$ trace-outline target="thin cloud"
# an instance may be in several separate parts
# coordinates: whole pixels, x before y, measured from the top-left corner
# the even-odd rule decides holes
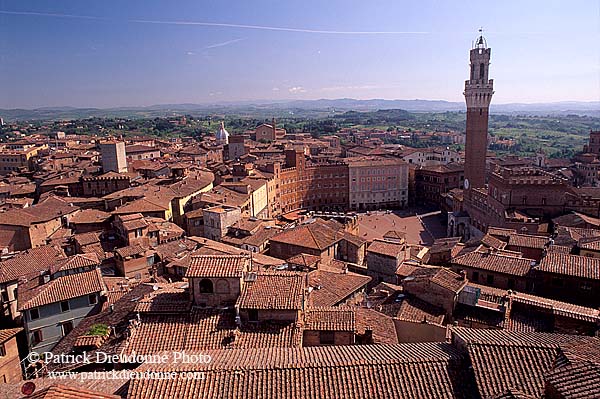
[[[288,89],[289,92],[293,94],[298,93],[305,93],[306,91],[306,89],[301,86],[295,86],[297,87],[292,87]]]
[[[345,35],[422,35],[431,33],[426,31],[356,31],[334,30],[325,30],[302,28],[239,24],[198,21],[155,20],[137,19],[123,19],[121,21],[133,23],[146,24],[180,25],[185,26],[197,26],[218,27],[257,30],[277,31],[316,34]],[[34,12],[8,11],[0,10],[0,14],[13,15],[39,16],[50,17],[63,18],[82,19],[104,21],[119,21],[111,18],[100,17],[81,15],[52,13]]]
[[[227,46],[228,45],[239,42],[245,40],[245,38],[237,38],[239,39],[235,39],[219,43],[214,44],[204,47],[205,50],[210,49]]]
[[[382,87],[381,86],[373,85],[350,85],[348,86],[339,86],[327,87],[323,87],[319,90],[327,92],[330,91],[353,90],[367,90],[382,89]]]

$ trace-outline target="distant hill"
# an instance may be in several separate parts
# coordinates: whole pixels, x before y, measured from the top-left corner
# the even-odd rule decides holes
[[[164,104],[140,107],[95,108],[59,107],[45,107],[34,109],[0,109],[0,116],[7,121],[22,120],[49,120],[76,119],[97,117],[136,118],[165,117],[187,114],[195,115],[220,114],[261,117],[277,116],[318,117],[330,116],[338,112],[355,111],[369,111],[399,109],[411,112],[457,112],[466,110],[464,102],[451,102],[440,100],[388,100],[380,99],[360,100],[343,98],[338,99],[259,101],[222,102],[209,104]],[[521,103],[505,104],[491,104],[490,113],[503,114],[558,115],[574,114],[579,115],[600,116],[600,101],[588,102],[567,101],[563,102],[525,104]]]

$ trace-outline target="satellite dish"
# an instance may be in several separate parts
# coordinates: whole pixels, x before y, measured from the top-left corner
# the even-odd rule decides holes
[[[36,388],[36,385],[32,382],[26,382],[21,388],[21,390],[22,394],[27,395],[27,396],[33,394]]]
[[[152,291],[157,291],[159,289],[157,285],[153,285],[152,289],[154,290]]]
[[[470,180],[466,179],[464,181],[464,187],[465,189],[469,189],[470,183],[469,185],[469,181]]]

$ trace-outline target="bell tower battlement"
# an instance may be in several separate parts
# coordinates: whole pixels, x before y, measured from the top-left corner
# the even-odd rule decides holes
[[[491,54],[491,48],[487,47],[487,42],[481,34],[474,43],[473,47],[470,51],[470,78],[465,81],[465,89],[464,94],[468,108],[477,107],[489,107],[493,93],[493,79],[489,79],[489,69]]]

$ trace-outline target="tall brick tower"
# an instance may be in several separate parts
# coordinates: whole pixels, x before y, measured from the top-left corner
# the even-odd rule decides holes
[[[487,47],[487,43],[480,30],[480,34],[470,51],[470,79],[465,81],[465,89],[464,94],[467,107],[465,159],[465,179],[464,186],[468,197],[472,188],[485,187],[486,153],[487,153],[488,117],[489,107],[493,93],[493,80],[488,78],[491,49]]]

